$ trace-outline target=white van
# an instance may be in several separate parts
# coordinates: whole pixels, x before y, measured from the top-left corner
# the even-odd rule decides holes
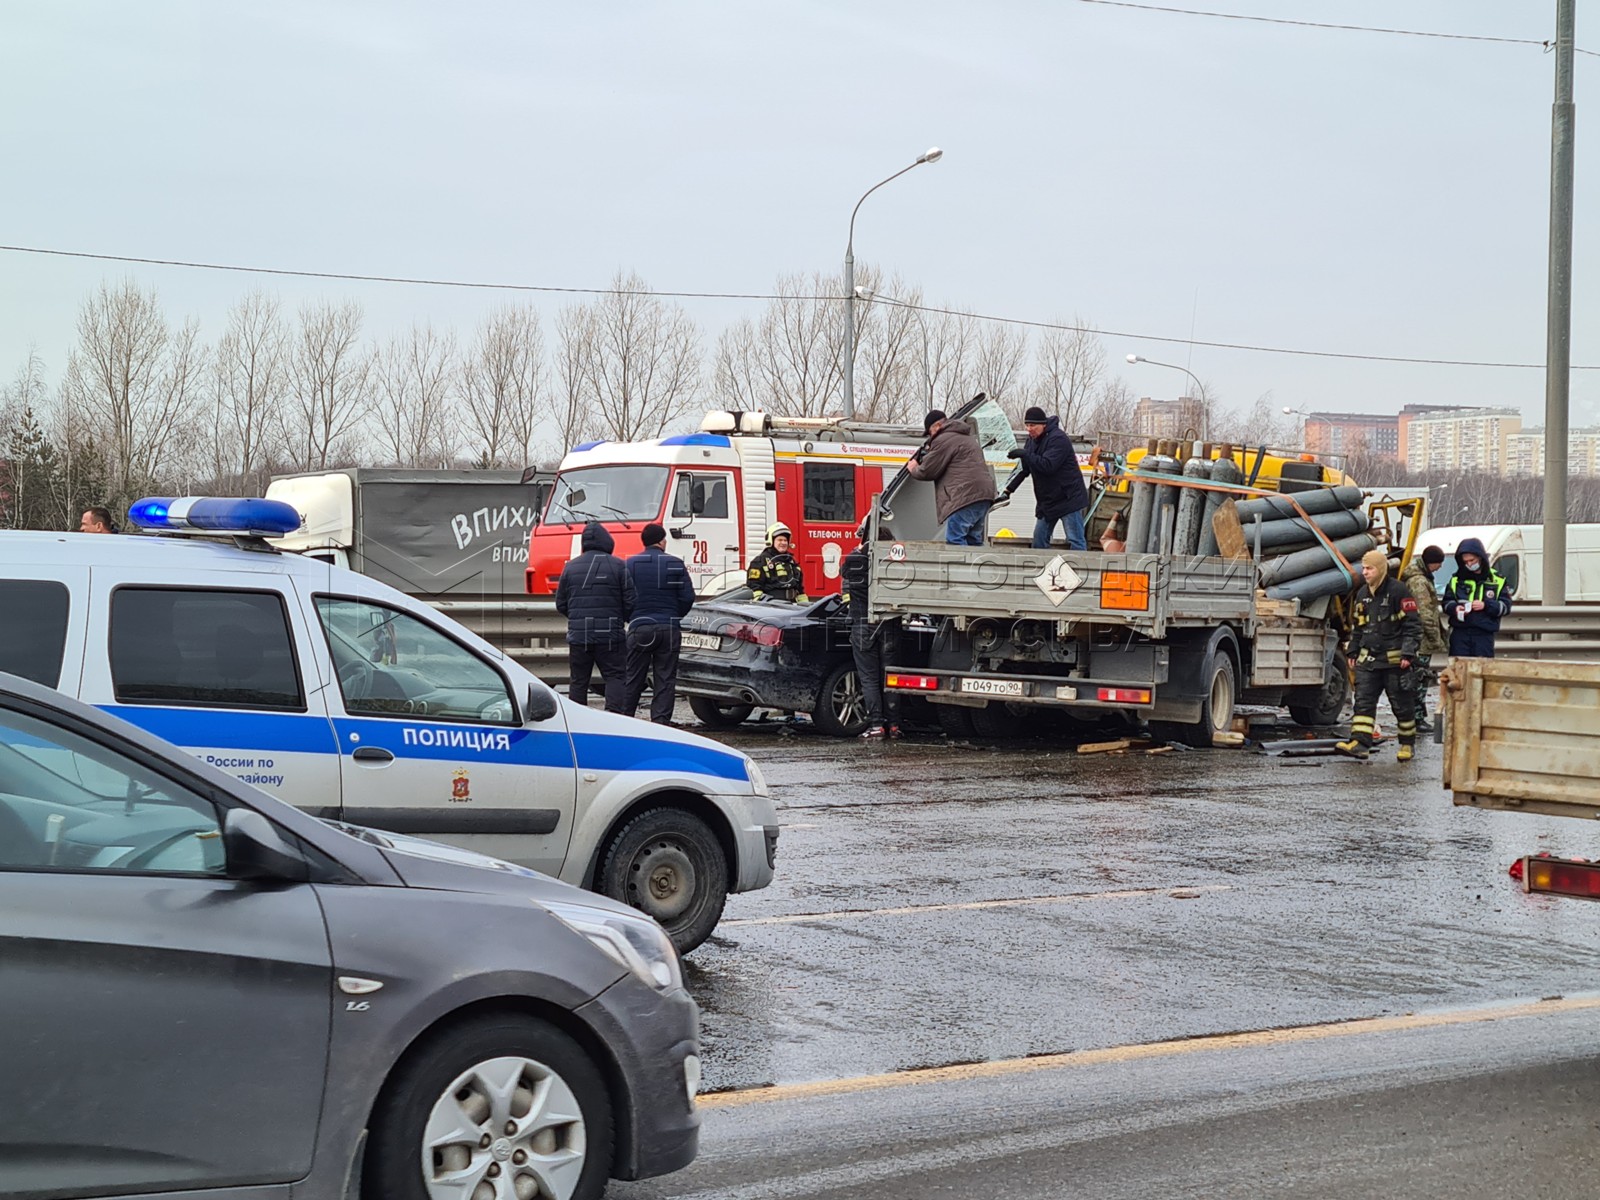
[[[180,537],[2,532],[0,541],[0,669],[51,686],[124,718],[304,810],[348,823],[433,838],[543,871],[631,904],[658,919],[683,952],[702,942],[719,919],[727,893],[764,887],[772,880],[779,824],[761,771],[746,755],[695,734],[573,705],[501,652],[419,601],[355,572],[268,548],[258,536],[231,543]]]
[[[1543,525],[1489,525],[1439,527],[1418,536],[1416,551],[1435,544],[1447,554],[1444,564],[1434,575],[1435,587],[1442,592],[1457,569],[1454,554],[1460,542],[1471,536],[1482,540],[1492,565],[1506,580],[1515,602],[1541,604],[1543,581]],[[1600,602],[1600,524],[1568,524],[1567,529],[1566,574],[1566,599],[1568,603]]]

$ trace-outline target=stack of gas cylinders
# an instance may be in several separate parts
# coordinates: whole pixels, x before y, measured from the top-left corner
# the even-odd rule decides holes
[[[1128,456],[1133,478],[1127,520],[1127,552],[1211,556],[1220,553],[1212,519],[1230,495],[1225,491],[1169,484],[1162,477],[1179,477],[1199,483],[1245,486],[1275,484],[1281,494],[1234,500],[1247,547],[1260,566],[1260,581],[1269,598],[1306,600],[1348,592],[1358,579],[1330,553],[1318,529],[1348,562],[1355,562],[1376,545],[1360,487],[1350,485],[1324,486],[1325,469],[1315,461],[1267,455],[1265,449],[1236,452],[1230,444],[1217,447],[1199,443],[1159,442],[1143,453]]]

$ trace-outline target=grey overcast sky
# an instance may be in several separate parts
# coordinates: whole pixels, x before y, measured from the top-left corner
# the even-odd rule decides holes
[[[1106,335],[1106,350],[1138,395],[1170,396],[1185,389],[1178,373],[1121,362],[1130,350],[1189,366],[1236,407],[1264,393],[1297,408],[1388,412],[1407,402],[1512,405],[1542,423],[1543,371],[1346,362],[1182,345],[1187,338],[1366,354],[1542,363],[1544,354],[1552,56],[1539,47],[1284,26],[1066,0],[596,0],[586,3],[149,0],[7,0],[0,24],[0,244],[313,270],[600,288],[622,267],[659,290],[768,292],[780,274],[840,268],[851,207],[864,190],[935,144],[946,154],[872,196],[857,219],[857,257],[922,286],[927,301],[1034,321],[1081,316],[1100,328],[1174,339],[1163,344]],[[414,286],[300,281],[0,252],[0,380],[10,379],[33,344],[57,379],[82,299],[102,280],[129,277],[158,290],[169,317],[195,316],[214,339],[232,302],[262,286],[291,308],[318,296],[361,301],[373,337],[425,320],[466,333],[504,294]],[[1553,37],[1556,0],[1172,0],[1184,8],[1539,41]],[[1600,365],[1600,273],[1594,271],[1600,59],[1579,54],[1575,72],[1578,111],[1574,363]],[[760,302],[684,301],[713,346],[716,332]],[[1600,421],[1600,371],[1574,372],[1574,425]],[[1600,48],[1600,13],[1580,7],[1577,46]],[[568,300],[538,298],[548,319]]]

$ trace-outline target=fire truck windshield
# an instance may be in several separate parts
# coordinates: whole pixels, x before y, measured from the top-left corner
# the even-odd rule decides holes
[[[592,521],[650,521],[659,518],[669,474],[669,467],[640,465],[624,466],[609,465],[577,469],[561,473],[556,480],[543,524],[580,524]]]

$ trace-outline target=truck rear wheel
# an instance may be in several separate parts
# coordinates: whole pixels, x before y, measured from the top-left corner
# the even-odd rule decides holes
[[[1238,690],[1236,674],[1232,659],[1225,649],[1217,648],[1208,659],[1202,677],[1209,683],[1201,704],[1201,713],[1198,720],[1190,723],[1172,722],[1151,722],[1151,731],[1159,739],[1200,748],[1211,748],[1215,735],[1231,729]]]
[[[1314,703],[1306,704],[1291,703],[1287,706],[1291,718],[1302,727],[1320,728],[1334,725],[1338,723],[1351,693],[1350,681],[1344,658],[1336,653],[1330,659],[1328,666],[1328,676],[1321,692]]]

